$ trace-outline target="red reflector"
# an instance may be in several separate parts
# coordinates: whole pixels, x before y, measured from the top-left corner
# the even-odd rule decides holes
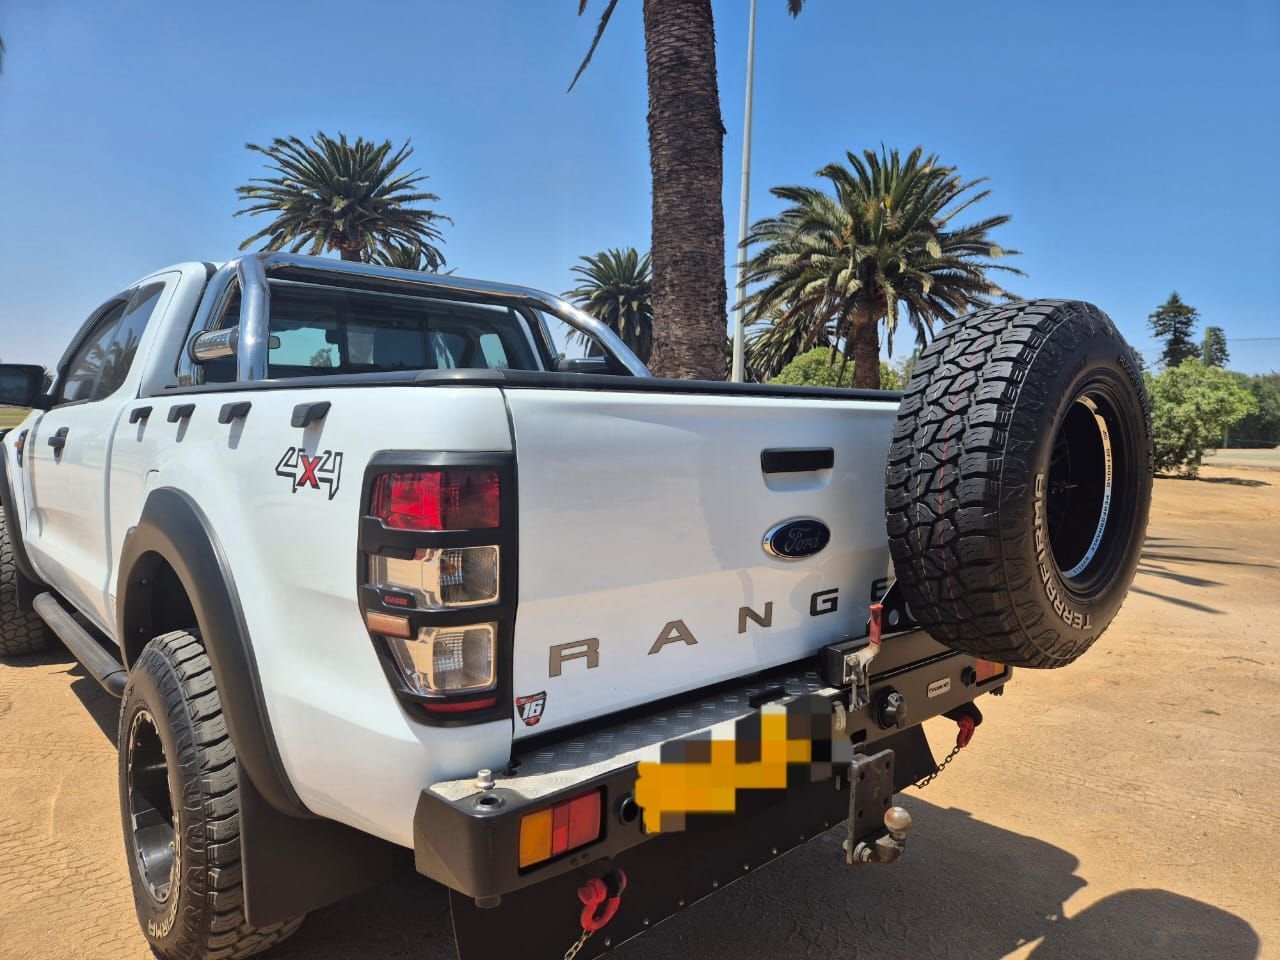
[[[987,660],[981,659],[977,659],[975,663],[975,674],[977,683],[981,683],[1001,675],[1005,672],[1005,665]]]
[[[572,849],[595,840],[599,837],[601,830],[601,802],[599,790],[569,801],[569,817],[568,848]]]
[[[434,531],[497,528],[500,521],[500,480],[496,471],[478,470],[432,470],[407,473],[389,473],[378,476],[373,490],[370,511],[390,528]]]
[[[551,855],[555,856],[596,840],[601,834],[601,792],[597,790],[555,805],[551,808],[552,818]]]
[[[498,700],[495,696],[483,699],[464,701],[445,701],[422,703],[423,708],[429,712],[438,713],[453,713],[478,710],[494,706]]]
[[[552,856],[557,855],[569,849],[570,803],[561,803],[552,808],[553,821],[552,830]]]

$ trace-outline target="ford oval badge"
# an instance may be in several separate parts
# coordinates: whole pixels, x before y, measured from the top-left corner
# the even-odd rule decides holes
[[[826,547],[830,540],[830,530],[823,522],[814,518],[794,518],[777,524],[766,533],[763,540],[763,548],[768,555],[785,560],[797,560],[817,554]]]

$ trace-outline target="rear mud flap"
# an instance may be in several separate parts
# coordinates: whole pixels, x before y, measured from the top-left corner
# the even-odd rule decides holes
[[[518,956],[524,960],[560,959],[581,934],[578,886],[614,867],[622,870],[628,879],[617,912],[609,924],[585,943],[576,960],[599,956],[847,819],[851,804],[848,778],[842,774],[839,789],[831,779],[806,783],[799,768],[786,791],[755,791],[740,793],[737,811],[731,815],[690,815],[685,831],[662,835],[616,856],[505,896],[497,907],[481,909],[472,899],[450,891],[450,903],[459,960],[483,960],[503,956]],[[893,790],[900,790],[937,769],[921,727],[914,727],[875,743],[875,755],[892,750]],[[867,813],[868,826],[853,832],[868,836],[882,829],[881,820]],[[873,794],[877,808],[889,802],[880,790]]]

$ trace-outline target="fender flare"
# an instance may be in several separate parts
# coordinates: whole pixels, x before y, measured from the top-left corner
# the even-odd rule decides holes
[[[126,668],[156,632],[151,623],[153,575],[163,560],[177,575],[191,603],[221,699],[226,726],[244,772],[268,804],[281,813],[294,817],[313,818],[289,782],[274,738],[249,633],[230,566],[216,534],[206,515],[187,493],[171,487],[159,487],[149,493],[137,524],[125,536],[117,575],[116,608],[118,638]]]
[[[3,446],[0,446],[0,505],[4,509],[6,521],[9,527],[9,538],[18,575],[18,600],[20,610],[31,610],[34,597],[48,588],[36,571],[27,552],[22,534],[23,527],[21,514],[16,508],[16,499],[13,495],[8,474],[8,455]]]
[[[156,633],[150,625],[152,577],[162,559],[175,571],[190,600],[214,674],[227,729],[237,752],[245,913],[249,922],[259,926],[282,922],[386,880],[407,858],[407,850],[341,823],[316,816],[305,807],[290,784],[274,740],[246,621],[228,561],[209,519],[189,495],[172,487],[159,487],[149,494],[137,525],[129,531],[123,544],[117,583],[117,624],[126,666]]]

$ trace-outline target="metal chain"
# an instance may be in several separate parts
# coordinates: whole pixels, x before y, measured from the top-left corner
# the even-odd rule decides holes
[[[955,758],[962,748],[956,745],[932,773],[913,784],[918,789],[922,789],[931,783],[934,779],[938,777],[946,766]]]
[[[585,944],[592,935],[594,931],[583,929],[582,933],[575,943],[568,949],[564,955],[564,960],[573,960]]]

